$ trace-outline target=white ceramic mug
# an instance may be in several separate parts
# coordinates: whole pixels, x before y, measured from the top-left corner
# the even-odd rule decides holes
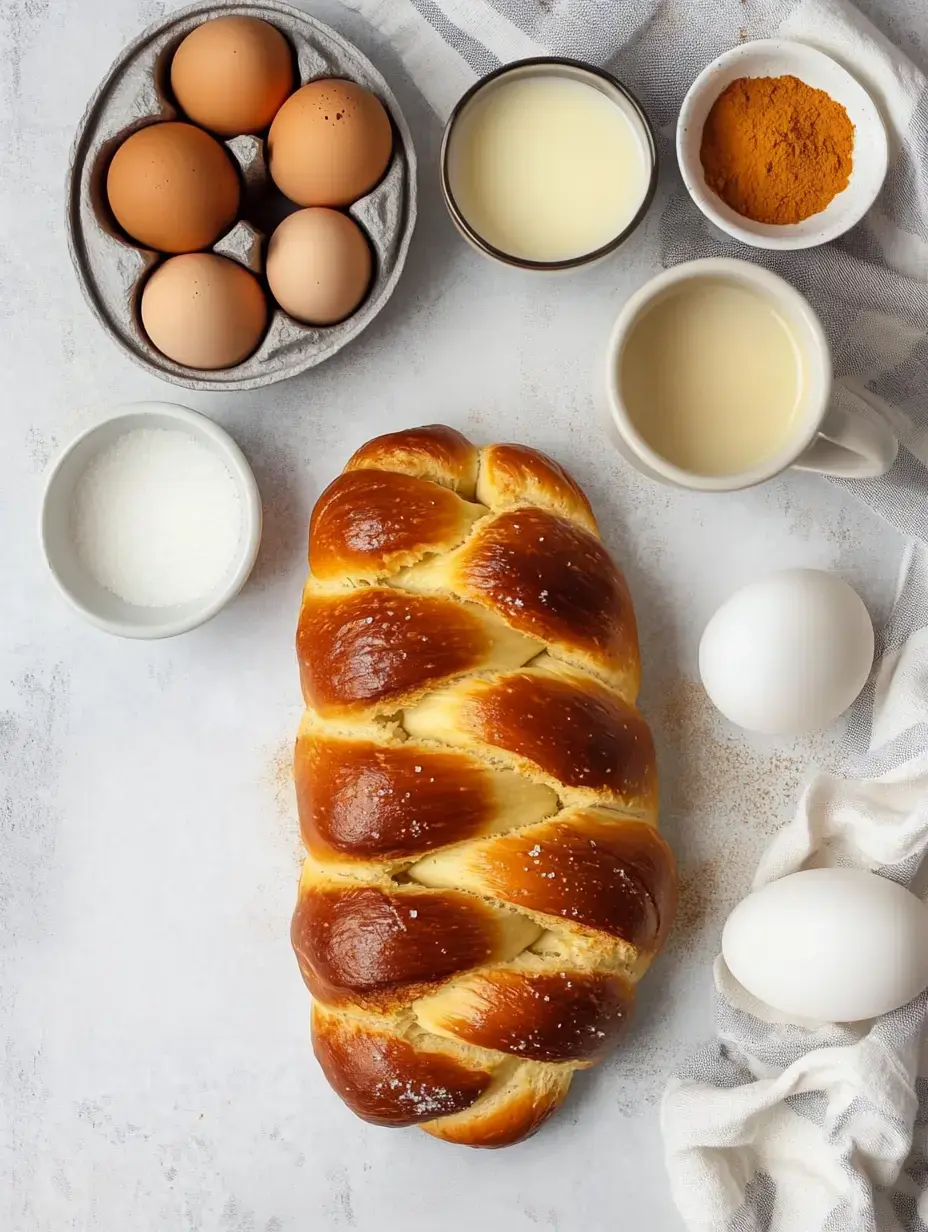
[[[830,349],[821,323],[806,299],[783,279],[759,266],[737,259],[705,259],[682,263],[657,276],[629,298],[615,323],[606,354],[605,393],[611,439],[625,459],[643,474],[664,483],[700,491],[732,491],[767,481],[789,467],[845,478],[869,478],[886,473],[895,461],[899,443],[887,425],[858,407],[863,400],[842,387],[840,406],[832,402],[832,365]],[[731,474],[706,476],[679,468],[654,450],[637,430],[622,398],[620,361],[626,341],[645,311],[669,288],[691,280],[722,278],[768,298],[790,329],[803,357],[803,389],[792,435],[783,447],[754,467]]]

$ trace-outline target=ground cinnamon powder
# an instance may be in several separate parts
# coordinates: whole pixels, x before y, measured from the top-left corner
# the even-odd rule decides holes
[[[704,126],[700,154],[707,184],[734,210],[753,221],[774,224],[793,224],[821,211],[847,186],[852,169],[854,128],[844,107],[823,91],[811,87],[793,75],[770,78],[741,78],[731,83],[715,101]]]

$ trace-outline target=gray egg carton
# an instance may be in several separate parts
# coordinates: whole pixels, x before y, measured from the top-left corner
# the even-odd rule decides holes
[[[147,30],[121,53],[97,90],[79,124],[71,153],[67,189],[67,225],[69,248],[83,294],[106,330],[136,363],[163,379],[190,388],[209,390],[250,389],[270,384],[322,363],[356,337],[380,311],[392,293],[404,265],[416,218],[416,159],[409,130],[391,90],[374,66],[341,36],[303,12],[277,0],[252,5],[200,3],[178,11]],[[369,194],[347,210],[367,234],[375,255],[373,284],[360,308],[344,322],[328,327],[311,327],[293,320],[269,299],[270,325],[257,351],[236,367],[205,372],[173,363],[150,343],[139,321],[139,298],[146,276],[165,256],[128,242],[114,222],[105,195],[106,172],[114,151],[128,135],[152,122],[184,118],[172,101],[168,87],[171,57],[184,36],[204,21],[223,15],[254,16],[270,22],[284,34],[294,51],[300,84],[322,77],[346,77],[372,90],[389,111],[394,133],[394,152],[385,176]],[[265,236],[286,213],[298,208],[284,199],[269,180],[262,138],[241,135],[223,143],[240,170],[242,183],[240,219],[211,249],[262,276]]]

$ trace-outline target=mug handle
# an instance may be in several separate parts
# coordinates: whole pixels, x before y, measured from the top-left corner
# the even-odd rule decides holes
[[[792,465],[794,469],[819,473],[845,479],[878,477],[888,472],[895,462],[899,446],[898,440],[882,419],[873,419],[862,409],[833,404],[829,409],[816,438]],[[866,400],[843,386],[840,390],[841,398],[867,406]]]

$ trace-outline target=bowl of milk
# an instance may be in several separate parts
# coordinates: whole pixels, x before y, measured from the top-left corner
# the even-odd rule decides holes
[[[478,81],[459,101],[446,124],[441,151],[442,183],[446,205],[458,230],[478,251],[505,264],[537,271],[566,270],[592,264],[613,253],[635,230],[652,202],[657,180],[657,152],[652,128],[639,102],[618,80],[599,68],[567,58],[541,57],[510,63]]]

